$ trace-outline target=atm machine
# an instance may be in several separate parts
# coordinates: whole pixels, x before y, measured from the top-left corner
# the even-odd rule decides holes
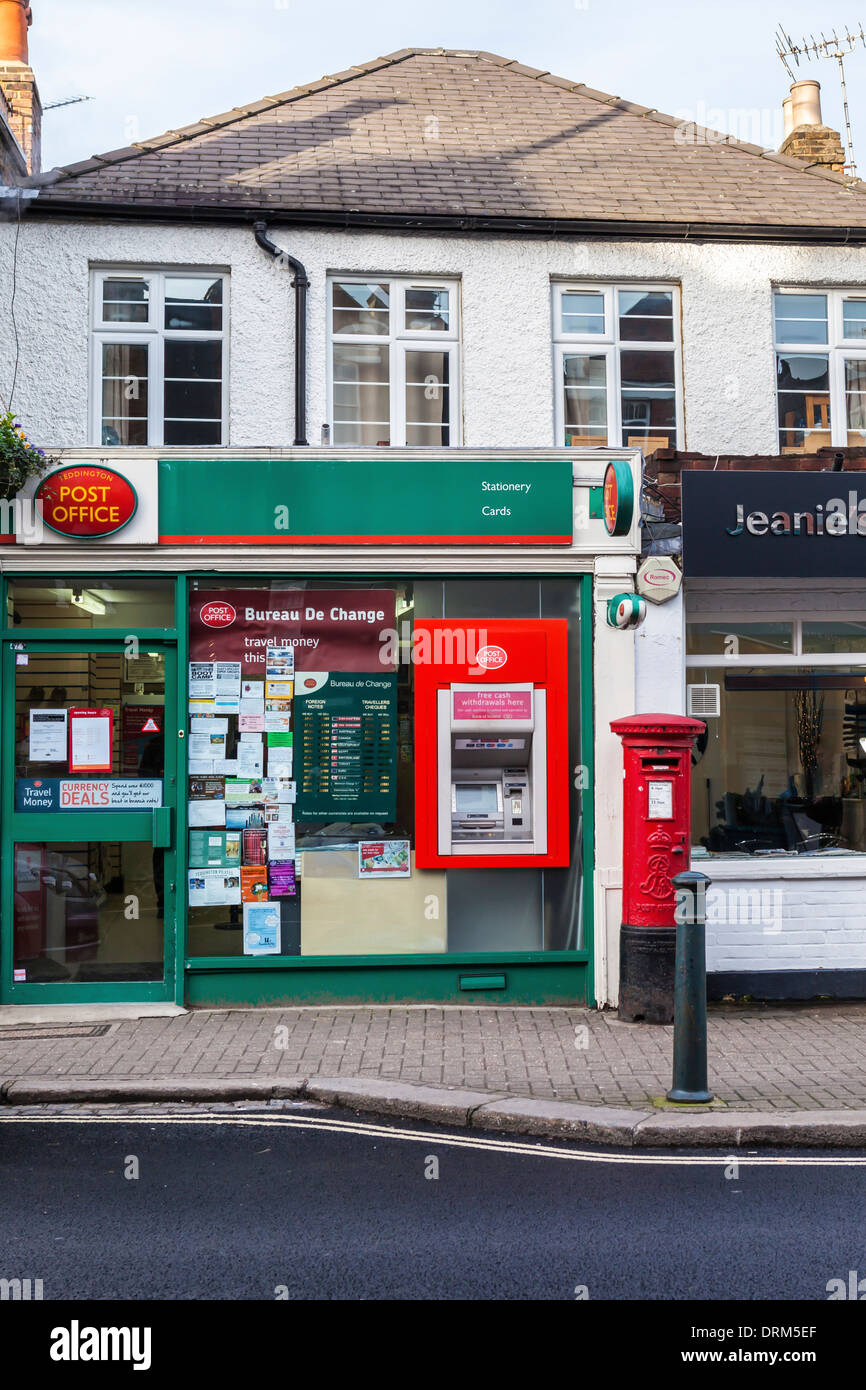
[[[438,852],[444,855],[546,853],[547,844],[546,805],[546,692],[535,691],[531,682],[505,684],[491,683],[480,687],[456,682],[438,691]]]
[[[485,645],[479,650],[472,643],[478,625],[426,619],[415,626],[429,630],[428,650],[433,659],[415,667],[416,727],[416,864],[420,867],[515,867],[569,864],[566,624],[563,620],[513,620],[484,624]],[[452,646],[434,639],[446,630]],[[455,629],[466,636],[463,645],[455,641]]]

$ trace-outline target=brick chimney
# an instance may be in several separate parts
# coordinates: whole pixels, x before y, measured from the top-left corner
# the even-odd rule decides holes
[[[783,102],[785,136],[779,152],[801,160],[808,166],[819,166],[835,172],[842,172],[845,160],[840,134],[822,123],[819,81],[808,79],[792,83],[789,96]]]
[[[34,74],[29,64],[28,41],[28,27],[33,22],[29,0],[0,0],[0,91],[9,109],[8,124],[25,157],[28,173],[35,174],[41,171],[41,143],[42,107]]]

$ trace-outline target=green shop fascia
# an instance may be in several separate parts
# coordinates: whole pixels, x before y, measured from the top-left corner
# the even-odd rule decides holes
[[[196,1005],[401,1001],[574,1004],[593,1000],[592,560],[575,536],[575,451],[365,450],[346,458],[324,448],[173,457],[147,450],[69,451],[52,475],[6,508],[3,533],[2,820],[2,1003],[174,1001]],[[535,625],[555,618],[567,631],[567,755],[570,772],[567,808],[545,806],[544,700],[508,670],[502,646],[484,639],[503,620],[535,641]],[[415,625],[423,621],[450,643],[452,622],[491,709],[480,723],[470,679],[454,682],[452,733],[416,727],[415,684],[419,654]],[[568,817],[567,862],[545,863],[545,816]],[[416,784],[418,738],[439,738],[436,785]],[[423,799],[448,846],[419,847],[415,824]],[[602,462],[593,463],[589,528],[600,531]]]

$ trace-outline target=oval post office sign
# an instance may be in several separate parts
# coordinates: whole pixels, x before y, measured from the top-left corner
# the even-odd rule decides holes
[[[627,460],[612,460],[607,466],[604,477],[603,494],[603,514],[606,531],[610,536],[623,536],[628,534],[631,528],[634,512],[634,489],[631,468]]]
[[[45,525],[59,534],[75,539],[92,539],[108,536],[122,529],[133,519],[138,506],[138,495],[131,482],[123,475],[108,467],[88,464],[75,465],[57,470],[41,481],[33,498],[41,505],[42,519]]]

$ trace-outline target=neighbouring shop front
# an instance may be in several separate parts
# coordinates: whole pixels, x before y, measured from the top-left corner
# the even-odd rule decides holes
[[[13,1003],[171,1000],[194,1003],[392,1000],[574,1002],[593,999],[593,544],[633,560],[634,534],[609,538],[601,520],[601,461],[567,454],[465,456],[420,466],[412,455],[337,460],[322,450],[277,458],[66,460],[37,491],[43,515],[22,513],[3,548],[2,797],[2,999]]]
[[[862,473],[756,471],[683,472],[687,711],[706,720],[707,732],[695,751],[692,789],[694,866],[706,870],[715,884],[708,900],[708,960],[712,993],[776,997],[861,996],[866,992],[866,613],[862,577],[866,569],[866,480]]]

